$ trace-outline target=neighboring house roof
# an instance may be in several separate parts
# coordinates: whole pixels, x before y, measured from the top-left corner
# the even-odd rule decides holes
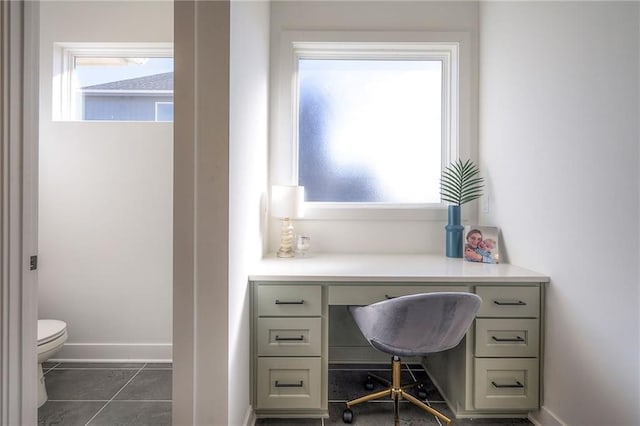
[[[122,91],[169,91],[173,90],[173,72],[168,72],[164,73],[147,76],[111,82],[95,85],[83,87],[82,90],[106,90],[111,91],[115,90]]]

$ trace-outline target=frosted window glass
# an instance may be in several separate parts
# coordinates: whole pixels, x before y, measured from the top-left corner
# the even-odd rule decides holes
[[[439,182],[441,170],[442,140],[442,62],[435,60],[347,60],[300,59],[298,63],[299,125],[298,174],[299,184],[305,186],[306,201],[325,202],[402,203],[440,203]]]

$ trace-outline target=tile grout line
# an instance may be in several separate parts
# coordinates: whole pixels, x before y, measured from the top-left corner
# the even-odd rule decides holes
[[[137,377],[147,364],[148,363],[144,363],[140,369],[113,395],[113,397],[104,404],[86,423],[85,426],[88,426],[106,407],[110,402],[112,402],[119,393],[136,377]]]

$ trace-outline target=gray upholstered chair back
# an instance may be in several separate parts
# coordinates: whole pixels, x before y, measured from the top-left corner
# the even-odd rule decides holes
[[[460,292],[438,292],[403,296],[364,306],[349,306],[349,310],[364,336],[372,346],[383,352],[400,356],[423,356],[455,347],[462,339],[470,326],[481,304],[481,298],[475,294]]]

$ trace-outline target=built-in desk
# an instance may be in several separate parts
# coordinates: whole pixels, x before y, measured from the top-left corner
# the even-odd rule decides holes
[[[315,254],[304,258],[282,259],[272,257],[263,259],[250,274],[251,300],[251,402],[258,417],[327,417],[327,371],[329,362],[389,362],[388,356],[373,350],[359,333],[346,310],[346,305],[364,305],[401,295],[441,291],[467,291],[480,295],[483,301],[475,322],[460,345],[453,349],[420,360],[457,417],[523,417],[540,406],[543,342],[544,284],[550,282],[547,276],[506,264],[495,265],[474,263],[439,256],[419,255],[331,255]]]

